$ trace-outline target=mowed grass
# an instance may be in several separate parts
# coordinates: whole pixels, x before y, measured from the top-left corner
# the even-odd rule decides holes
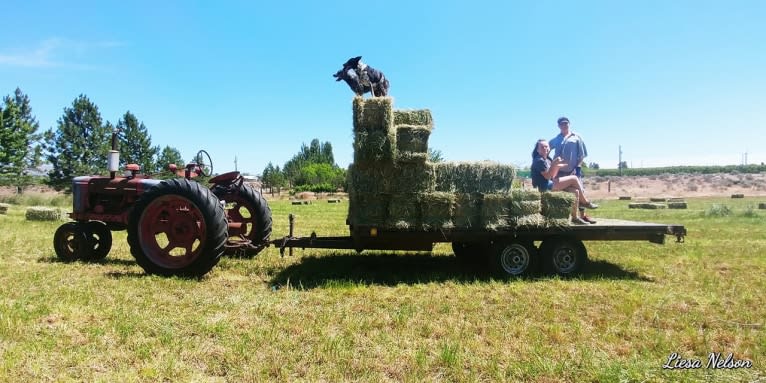
[[[482,270],[464,269],[446,244],[437,245],[433,253],[364,252],[296,249],[294,257],[282,256],[272,247],[252,259],[225,258],[202,280],[148,276],[132,261],[124,232],[114,232],[114,245],[107,259],[98,263],[58,263],[51,242],[59,222],[26,222],[23,206],[14,206],[0,220],[0,381],[411,381],[525,381],[558,382],[750,381],[766,379],[764,360],[766,353],[766,210],[757,210],[759,199],[691,199],[687,210],[628,210],[628,201],[604,201],[594,216],[686,225],[689,235],[681,245],[669,237],[665,246],[642,242],[586,242],[592,262],[579,279],[544,277],[506,281],[494,279]],[[296,213],[296,235],[344,235],[347,204],[317,203],[295,207],[287,202],[273,202],[274,238],[287,235],[287,214]],[[704,366],[711,351],[752,361],[751,369],[662,369],[673,352],[686,359],[700,359]]]

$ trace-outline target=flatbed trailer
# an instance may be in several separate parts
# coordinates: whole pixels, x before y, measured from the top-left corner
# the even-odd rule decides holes
[[[650,223],[612,219],[599,219],[598,223],[586,225],[568,225],[548,227],[517,227],[504,230],[456,229],[427,231],[423,230],[388,230],[372,226],[350,226],[351,235],[320,237],[314,231],[309,237],[294,237],[294,218],[290,215],[290,234],[280,239],[271,240],[270,244],[279,248],[282,255],[286,249],[301,248],[333,249],[376,250],[431,251],[435,243],[451,243],[455,256],[466,261],[487,261],[489,266],[498,276],[513,277],[530,274],[543,265],[545,271],[563,276],[578,275],[587,261],[587,250],[582,241],[646,241],[657,244],[664,244],[666,236],[674,236],[677,242],[683,242],[687,231],[683,225]]]

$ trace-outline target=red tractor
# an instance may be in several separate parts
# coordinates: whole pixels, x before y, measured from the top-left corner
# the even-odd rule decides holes
[[[69,216],[75,221],[65,223],[57,229],[54,238],[54,250],[62,261],[68,262],[76,260],[97,261],[107,257],[112,245],[112,231],[127,229],[127,238],[131,253],[142,268],[149,274],[189,276],[202,276],[215,266],[223,254],[255,255],[267,246],[272,227],[271,210],[261,194],[245,182],[239,172],[230,172],[210,178],[210,189],[191,179],[197,175],[208,176],[212,175],[212,162],[206,150],[199,151],[192,162],[183,169],[177,169],[174,164],[168,167],[180,177],[172,180],[159,180],[140,174],[138,165],[130,164],[124,176],[117,176],[119,153],[115,150],[116,140],[113,135],[112,148],[108,161],[110,176],[77,176],[72,181],[73,211]]]

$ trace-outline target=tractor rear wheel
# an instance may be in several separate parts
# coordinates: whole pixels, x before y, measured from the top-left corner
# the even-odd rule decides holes
[[[82,256],[85,261],[98,261],[104,259],[108,254],[112,245],[112,238],[111,231],[105,223],[98,221],[91,221],[84,224],[84,230],[88,241],[88,245]]]
[[[178,276],[199,277],[211,270],[219,261],[223,253],[227,235],[227,225],[224,214],[224,210],[218,199],[207,189],[195,182],[184,179],[165,180],[154,186],[141,196],[130,213],[128,227],[128,241],[132,254],[138,263],[147,273],[168,276]]]
[[[225,201],[225,210],[230,223],[241,223],[242,227],[239,233],[229,233],[230,236],[236,235],[241,236],[248,240],[259,249],[256,253],[250,252],[247,255],[254,255],[265,247],[259,246],[269,240],[272,230],[272,214],[267,202],[263,196],[251,186],[246,184],[233,184],[231,185],[216,185],[212,190],[218,199]],[[226,248],[232,252],[236,252],[236,247]]]
[[[74,222],[69,222],[60,226],[56,231],[54,235],[54,249],[58,258],[64,262],[71,262],[81,258],[87,246],[88,242],[84,228],[80,223]]]

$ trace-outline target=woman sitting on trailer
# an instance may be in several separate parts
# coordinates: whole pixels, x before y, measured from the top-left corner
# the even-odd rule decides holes
[[[532,153],[532,158],[531,175],[533,187],[537,187],[540,192],[549,191],[566,191],[573,192],[576,196],[572,211],[572,223],[579,224],[587,224],[589,223],[578,216],[578,206],[581,205],[590,209],[596,209],[598,206],[587,200],[585,193],[579,178],[575,175],[563,176],[559,177],[558,173],[561,168],[566,166],[561,157],[557,157],[551,161],[549,155],[550,151],[550,147],[546,139],[538,140]]]

